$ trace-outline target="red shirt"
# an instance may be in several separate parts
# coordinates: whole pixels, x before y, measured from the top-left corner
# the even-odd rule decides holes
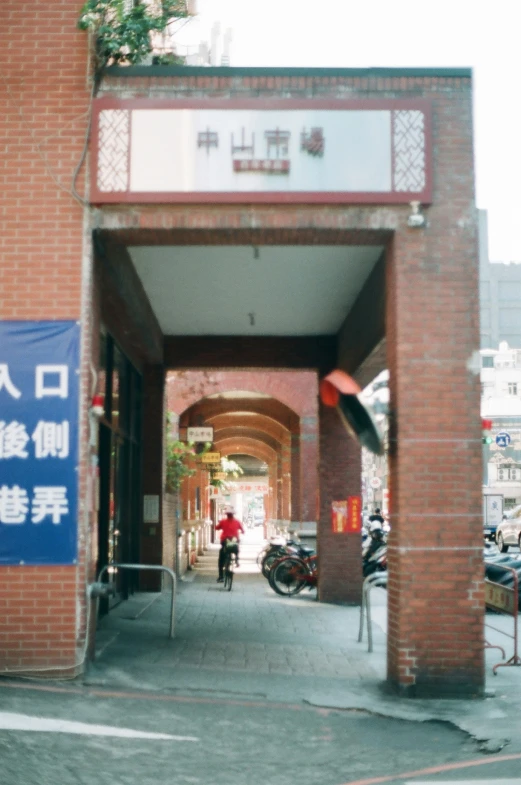
[[[238,540],[239,531],[244,533],[244,529],[240,521],[239,521],[233,517],[231,518],[225,518],[219,521],[218,525],[216,526],[216,530],[221,530],[221,543],[227,538],[231,538],[236,537]]]

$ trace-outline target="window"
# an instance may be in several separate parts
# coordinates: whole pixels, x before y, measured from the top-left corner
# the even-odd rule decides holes
[[[518,387],[517,383],[508,383],[508,394],[512,396],[517,396],[518,392]]]
[[[511,482],[516,481],[516,482],[521,480],[521,466],[517,465],[512,465],[508,464],[502,465],[500,464],[498,467],[498,481],[509,481]]]
[[[482,367],[485,368],[493,368],[494,366],[494,357],[492,356],[483,356],[482,359]]]

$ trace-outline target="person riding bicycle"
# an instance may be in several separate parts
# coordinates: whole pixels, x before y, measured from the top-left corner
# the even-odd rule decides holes
[[[233,509],[226,512],[226,517],[220,520],[215,529],[221,531],[220,539],[221,547],[219,554],[218,564],[219,576],[216,582],[223,582],[224,578],[223,573],[225,558],[227,550],[235,553],[236,559],[236,565],[239,566],[239,532],[244,533],[244,529],[240,521],[235,518]],[[227,540],[231,540],[236,537],[237,542],[227,547]]]

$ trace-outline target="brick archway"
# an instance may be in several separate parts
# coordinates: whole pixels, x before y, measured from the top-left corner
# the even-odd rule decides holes
[[[219,371],[208,370],[192,371],[167,371],[167,381],[169,409],[179,415],[192,406],[211,396],[238,391],[271,397],[282,403],[300,417],[318,416],[318,380],[317,373],[313,371],[237,370],[231,369]]]

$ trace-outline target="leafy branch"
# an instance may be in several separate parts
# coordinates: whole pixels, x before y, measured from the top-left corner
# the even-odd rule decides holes
[[[95,71],[98,78],[108,64],[135,64],[141,62],[153,49],[151,35],[165,31],[170,23],[179,19],[186,18],[189,14],[185,0],[153,0],[153,2],[134,2],[130,4],[124,0],[86,0],[81,10],[77,25],[80,29],[90,31],[94,37],[95,60]]]
[[[169,440],[167,443],[166,468],[166,481],[167,489],[172,492],[178,493],[185,478],[192,476],[196,473],[196,467],[190,464],[195,463],[195,458],[196,454],[193,444],[188,444],[178,440]]]

